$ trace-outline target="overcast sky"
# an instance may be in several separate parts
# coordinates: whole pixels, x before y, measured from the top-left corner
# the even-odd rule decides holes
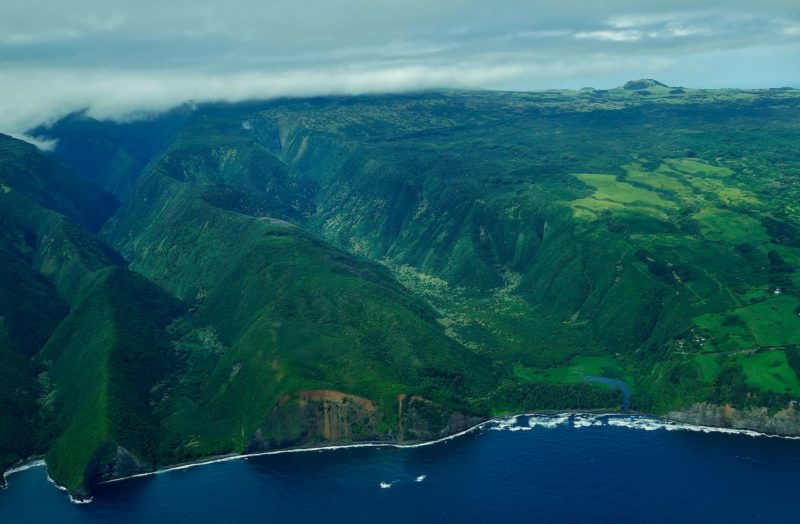
[[[611,0],[579,1],[458,0],[156,0],[1,0],[0,5],[0,132],[20,135],[29,127],[83,108],[100,118],[124,118],[133,112],[158,111],[188,100],[237,100],[277,96],[400,91],[433,87],[454,87],[530,90],[560,87],[612,87],[634,78],[652,77],[668,84],[692,87],[800,87],[800,0],[650,1]]]

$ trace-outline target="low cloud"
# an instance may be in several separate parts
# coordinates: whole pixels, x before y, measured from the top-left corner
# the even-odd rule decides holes
[[[574,33],[575,38],[580,39],[598,40],[616,42],[634,42],[640,40],[643,34],[639,31],[628,30],[622,31],[603,30],[601,31],[585,31]]]
[[[81,109],[98,118],[124,119],[160,111],[187,101],[229,101],[286,96],[396,92],[439,87],[525,90],[559,87],[612,87],[632,78],[655,77],[670,84],[703,87],[762,87],[800,84],[800,17],[795,0],[753,2],[742,0],[691,2],[682,0],[643,2],[608,0],[597,6],[576,0],[545,1],[499,0],[490,4],[476,0],[403,1],[351,0],[335,3],[324,0],[231,0],[225,4],[203,0],[105,2],[100,0],[50,1],[44,6],[21,0],[4,0],[0,9],[0,132],[22,135],[32,127]]]
[[[288,70],[271,72],[197,73],[186,71],[114,71],[100,70],[75,72],[55,69],[11,72],[8,81],[0,85],[0,113],[6,126],[18,134],[38,124],[60,118],[78,109],[86,109],[90,116],[101,119],[138,118],[142,113],[162,111],[187,101],[223,101],[234,102],[259,98],[292,97],[345,94],[361,94],[410,91],[428,88],[480,88],[488,86],[511,86],[531,78],[547,79],[538,87],[546,87],[548,80],[557,83],[567,82],[574,74],[589,74],[614,71],[618,64],[601,59],[588,59],[573,63],[560,62],[532,63],[505,61],[495,64],[481,62],[444,65],[373,65],[315,69]]]

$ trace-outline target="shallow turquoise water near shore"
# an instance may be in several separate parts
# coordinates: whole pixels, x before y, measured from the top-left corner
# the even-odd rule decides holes
[[[473,433],[431,446],[408,449],[388,448],[362,448],[275,455],[218,463],[100,486],[91,505],[74,505],[48,482],[44,468],[35,468],[10,476],[8,489],[0,493],[0,522],[128,523],[149,522],[351,522],[494,522],[514,520],[529,522],[711,522],[796,521],[796,501],[800,488],[800,441],[684,430],[665,431],[663,423],[632,417],[564,417],[522,417],[489,425]]]

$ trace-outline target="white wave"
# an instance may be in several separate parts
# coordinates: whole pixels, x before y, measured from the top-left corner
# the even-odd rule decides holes
[[[572,426],[575,428],[580,428],[596,426],[603,426],[604,424],[603,420],[596,416],[588,415],[574,415],[572,422]]]
[[[666,423],[660,420],[641,417],[611,417],[607,420],[608,426],[623,427],[648,431],[652,431],[666,428]]]
[[[3,472],[3,479],[7,486],[7,480],[9,476],[34,468],[41,467],[47,467],[46,461],[39,459],[33,460],[7,470]],[[48,481],[60,491],[69,491],[65,487],[58,484],[50,477],[49,472],[46,472],[46,477]],[[70,494],[70,500],[77,503],[83,502],[73,499]]]
[[[3,475],[5,479],[6,478],[16,473],[28,470],[33,468],[46,466],[45,460],[34,460],[15,467],[11,468],[5,471]]]
[[[763,437],[780,438],[792,440],[800,440],[799,436],[784,436],[772,434],[768,434],[756,431],[744,429],[726,428],[719,427],[701,426],[675,422],[668,422],[665,428],[668,431],[687,431],[707,433],[718,433],[743,435],[753,437]]]
[[[569,421],[571,414],[561,414],[554,416],[531,416],[528,420],[528,425],[531,429],[536,427],[540,427],[550,429],[564,425]]]
[[[415,482],[419,483],[424,481],[426,479],[426,475],[421,475],[416,477]]]
[[[76,499],[69,491],[66,487],[59,484],[50,476],[48,471],[47,480],[55,487],[60,491],[66,492],[71,503],[76,504],[88,504],[93,501],[93,497],[89,497],[88,499]]]
[[[5,490],[8,486],[8,477],[14,474],[22,472],[34,468],[47,466],[44,460],[37,459],[27,462],[15,467],[5,470],[2,475],[2,482],[0,482],[0,487]]]
[[[497,431],[501,431],[508,430],[514,427],[517,427],[518,419],[517,415],[505,418],[495,419],[495,424],[490,427],[489,429]]]
[[[526,414],[497,419],[496,418],[488,429],[498,431],[527,431],[537,427],[548,428],[554,428],[566,424],[572,415],[567,413],[555,415]],[[520,417],[527,418],[527,423],[520,422]]]
[[[799,436],[788,436],[771,434],[745,429],[705,426],[679,422],[642,416],[634,416],[632,417],[609,417],[607,422],[609,426],[623,427],[648,431],[662,430],[671,431],[685,431],[707,433],[716,433],[736,435],[743,435],[753,437],[763,437],[778,438],[792,440],[800,440]]]

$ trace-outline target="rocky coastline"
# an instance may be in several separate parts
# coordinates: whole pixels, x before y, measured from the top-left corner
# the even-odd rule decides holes
[[[274,454],[328,450],[359,447],[387,447],[410,448],[431,445],[458,437],[479,429],[492,422],[520,416],[563,415],[564,411],[548,410],[484,419],[473,417],[455,417],[450,420],[452,425],[438,435],[426,435],[426,439],[398,440],[396,435],[373,436],[364,440],[348,440],[320,441],[317,437],[305,442],[299,440],[281,445],[263,440],[257,433],[245,453],[206,457],[191,461],[159,467],[142,462],[123,448],[118,447],[110,460],[98,466],[93,484],[102,484],[214,463]],[[639,412],[611,412],[599,410],[589,410],[571,413],[569,415],[593,414],[622,415],[655,419],[705,428],[746,432],[753,437],[758,435],[791,438],[800,438],[800,411],[795,401],[785,408],[777,411],[760,408],[737,409],[730,406],[699,403],[684,409],[670,411],[662,416]],[[46,466],[43,456],[37,456],[19,461],[7,467],[0,478],[0,487],[4,489],[8,486],[7,476],[33,467]],[[69,492],[71,500],[76,503],[91,503],[92,495],[90,489]],[[51,480],[60,490],[67,490]]]

